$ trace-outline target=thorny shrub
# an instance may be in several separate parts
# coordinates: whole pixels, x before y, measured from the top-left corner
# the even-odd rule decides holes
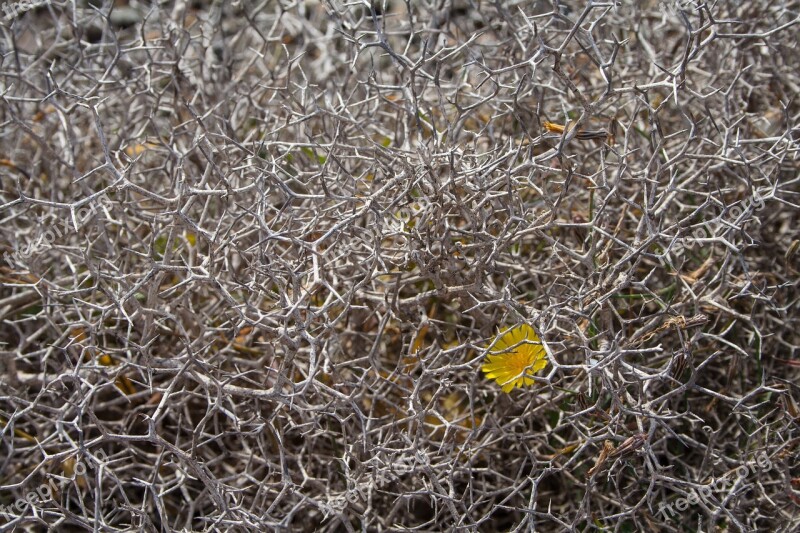
[[[0,357],[0,520],[14,527],[115,531],[305,530],[790,531],[798,527],[800,418],[798,278],[799,4],[796,0],[713,1],[491,1],[483,0],[74,2],[3,3],[0,79],[1,220]],[[489,342],[500,329],[522,324],[532,325],[546,345],[549,363],[530,386],[504,393],[480,372]],[[659,511],[699,493],[709,496],[676,514]],[[744,477],[728,476],[759,458],[771,464]],[[55,488],[50,496],[12,505],[44,486]],[[104,456],[81,474],[74,466]]]

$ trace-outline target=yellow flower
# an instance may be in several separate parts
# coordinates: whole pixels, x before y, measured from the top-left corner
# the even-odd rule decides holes
[[[526,376],[536,373],[547,366],[547,356],[544,348],[538,336],[532,327],[525,324],[502,330],[494,340],[488,353],[487,362],[483,364],[482,369],[487,378],[496,380],[504,392],[508,393],[516,387],[528,386],[533,384],[535,380]]]

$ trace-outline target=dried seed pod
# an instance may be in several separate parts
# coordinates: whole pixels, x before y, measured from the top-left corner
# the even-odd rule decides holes
[[[608,459],[610,455],[614,450],[613,442],[609,440],[604,440],[603,448],[600,452],[600,454],[594,466],[587,472],[586,477],[589,478],[595,474],[601,469]]]
[[[575,138],[582,140],[598,139],[605,140],[609,138],[609,132],[605,130],[595,130],[581,129],[575,134]],[[546,121],[542,124],[548,132],[563,135],[566,128],[566,126]]]
[[[610,453],[609,457],[621,457],[629,455],[639,449],[646,442],[648,435],[645,433],[638,433],[628,438],[618,447]]]
[[[674,379],[679,379],[685,370],[691,358],[691,353],[684,349],[678,351],[673,355],[670,374]]]

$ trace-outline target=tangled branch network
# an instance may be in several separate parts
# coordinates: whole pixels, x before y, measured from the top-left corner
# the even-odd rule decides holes
[[[0,531],[82,531],[796,531],[800,524],[800,322],[799,301],[800,2],[796,0],[709,1],[271,0],[4,1],[0,21]]]

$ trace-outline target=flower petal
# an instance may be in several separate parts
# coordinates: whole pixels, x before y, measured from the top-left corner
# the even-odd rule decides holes
[[[539,371],[546,367],[548,362],[546,352],[538,336],[533,328],[525,323],[521,325],[504,329],[492,342],[485,362],[481,368],[488,379],[495,380],[505,393],[510,393],[514,388],[533,385],[535,381],[530,375]]]

